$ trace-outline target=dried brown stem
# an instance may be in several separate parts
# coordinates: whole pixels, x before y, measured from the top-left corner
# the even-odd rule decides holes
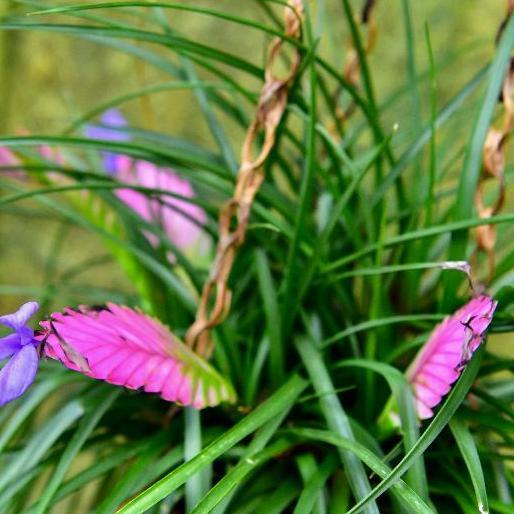
[[[377,4],[377,0],[365,0],[359,21],[361,25],[367,27],[367,38],[364,50],[365,54],[370,54],[375,47],[378,33],[376,23],[373,15]],[[351,40],[346,56],[344,68],[342,74],[346,81],[353,86],[357,87],[361,69],[357,50]],[[337,124],[342,124],[348,120],[355,111],[355,102],[353,101],[344,109],[338,105],[340,95],[342,91],[340,84],[333,95],[334,101],[335,113]],[[330,129],[334,136],[337,131],[334,124]]]
[[[512,97],[514,86],[514,60],[512,60],[505,76],[500,100],[503,106],[503,121],[500,129],[490,126],[484,146],[483,157],[483,172],[477,187],[474,204],[479,216],[485,219],[497,214],[503,206],[505,199],[505,173],[506,149],[512,128],[514,112]],[[480,253],[486,254],[488,264],[488,282],[494,277],[496,263],[495,247],[496,243],[496,232],[495,225],[482,225],[475,230],[476,247],[472,259],[476,264]],[[498,191],[496,198],[490,206],[485,203],[485,185],[492,180],[497,183]],[[497,40],[514,9],[514,0],[507,0],[507,16],[498,29]]]
[[[283,77],[278,77],[274,72],[276,60],[280,57],[285,43],[282,38],[276,37],[271,44],[265,69],[265,81],[263,85],[254,120],[249,127],[242,147],[241,164],[238,174],[233,197],[221,208],[219,216],[219,238],[216,255],[208,278],[204,286],[200,300],[195,321],[186,334],[186,343],[201,355],[208,356],[212,350],[210,330],[221,323],[226,317],[230,309],[231,291],[227,284],[237,251],[244,242],[254,199],[265,177],[263,167],[275,143],[275,134],[287,106],[289,88],[298,73],[301,56],[298,49],[294,49],[288,71]],[[285,36],[300,39],[303,11],[303,0],[289,0],[285,12]],[[263,141],[258,152],[253,152],[262,133]]]

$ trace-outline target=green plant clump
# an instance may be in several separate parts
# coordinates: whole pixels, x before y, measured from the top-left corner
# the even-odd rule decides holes
[[[0,290],[6,308],[28,299],[39,301],[43,327],[31,340],[41,355],[38,377],[24,396],[0,409],[0,510],[1,514],[86,513],[346,514],[514,513],[514,381],[510,331],[514,331],[514,251],[511,176],[508,151],[514,19],[498,10],[498,24],[480,44],[492,53],[457,72],[470,49],[433,47],[431,22],[420,33],[410,0],[399,2],[401,16],[388,16],[386,2],[337,0],[153,1],[73,2],[10,0],[2,7],[0,23],[4,45],[27,36],[59,41],[118,63],[128,85],[117,92],[100,76],[95,59],[61,63],[85,81],[97,72],[96,104],[81,108],[59,128],[0,137],[0,213],[31,255],[51,247],[38,265],[38,286],[23,276],[5,275]],[[91,327],[111,311],[107,304],[128,306],[116,311],[152,326],[151,333],[128,320],[117,342],[131,340],[164,352],[171,370],[165,380],[191,384],[190,400],[165,401],[166,382],[146,393],[127,374],[116,383],[114,371],[103,375],[81,345],[109,345],[118,322]],[[456,375],[425,417],[420,410],[420,394],[408,368],[436,325],[474,296],[498,302],[486,342],[472,325],[482,315],[450,318],[465,337],[444,340],[460,358],[444,372]],[[382,64],[393,29],[402,63],[397,69]],[[72,338],[56,321],[87,319]],[[0,399],[6,394],[7,369],[0,377]],[[439,78],[454,75],[451,87],[440,87]],[[426,383],[429,389],[442,378],[431,374]],[[202,296],[202,288],[212,280],[215,287]],[[61,318],[51,312],[77,308]],[[64,351],[56,363],[53,347]],[[153,357],[141,357],[139,370]],[[262,162],[252,162],[264,147]],[[8,87],[24,87],[7,78]],[[48,228],[37,235],[36,223]],[[11,245],[7,228],[3,245]]]

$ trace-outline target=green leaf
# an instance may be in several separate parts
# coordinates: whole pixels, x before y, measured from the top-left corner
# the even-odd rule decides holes
[[[189,56],[199,56],[231,66],[258,78],[262,77],[262,70],[249,62],[232,54],[218,50],[210,46],[197,43],[185,38],[136,29],[112,26],[75,25],[57,24],[29,23],[2,23],[0,29],[8,30],[25,30],[63,33],[72,36],[87,36],[129,39],[159,44],[179,53]]]
[[[102,417],[122,391],[114,389],[98,404],[93,406],[91,412],[86,415],[80,423],[75,433],[63,452],[55,470],[45,488],[43,493],[34,508],[30,509],[26,514],[44,514],[60,486],[67,471],[71,465],[73,460],[76,456]]]
[[[190,407],[186,407],[184,413],[184,461],[186,462],[192,459],[202,450],[201,413],[197,410]],[[185,492],[186,508],[188,512],[192,511],[204,495],[210,488],[210,484],[212,473],[212,468],[206,467],[198,473],[190,478],[185,485]]]
[[[488,497],[485,483],[484,474],[475,442],[466,423],[457,417],[450,420],[449,425],[459,449],[468,469],[475,493],[479,512],[484,513],[489,512]]]
[[[467,98],[471,95],[485,77],[487,69],[482,69],[472,78],[464,88],[439,112],[434,121],[427,126],[415,141],[398,160],[381,184],[375,192],[371,201],[371,207],[375,206],[383,197],[388,189],[393,185],[400,175],[414,159],[418,156],[425,146],[431,139],[434,128],[438,129],[444,125],[455,113],[462,105]]]
[[[269,441],[282,423],[284,419],[288,414],[292,406],[287,407],[278,415],[261,428],[255,435],[252,441],[247,448],[243,457],[234,468],[229,471],[225,475],[202,499],[191,514],[209,513],[215,510],[216,514],[220,514],[226,511],[237,488],[240,488],[244,482],[244,478],[259,466],[264,463],[282,450],[289,447],[287,444],[284,448],[284,441],[279,441],[273,450],[271,445],[266,447]]]
[[[503,31],[496,54],[490,68],[486,92],[483,96],[479,110],[474,121],[460,180],[454,211],[454,217],[457,221],[469,218],[473,211],[473,201],[482,164],[483,154],[483,147],[498,99],[508,66],[511,61],[514,44],[514,17],[512,15]],[[452,260],[465,259],[466,247],[468,236],[466,231],[460,231],[453,234],[449,249],[448,258]],[[443,306],[445,310],[449,310],[455,301],[455,292],[459,283],[459,277],[453,276],[447,276],[444,280],[444,291]]]
[[[282,32],[249,19],[230,14],[225,12],[202,7],[198,7],[169,2],[161,2],[154,0],[146,1],[126,1],[91,3],[85,3],[69,6],[50,8],[35,12],[27,13],[30,15],[45,15],[63,13],[72,13],[87,10],[130,7],[150,7],[154,8],[158,7],[166,9],[179,10],[210,16],[257,29],[272,35],[283,36]],[[288,38],[292,41],[295,39]]]
[[[165,266],[152,255],[135,245],[124,240],[124,236],[119,233],[122,229],[118,221],[113,217],[110,207],[98,198],[84,197],[75,198],[78,204],[74,209],[68,208],[46,196],[43,196],[45,192],[68,189],[73,190],[78,189],[78,185],[47,188],[37,191],[29,191],[3,198],[0,202],[10,202],[21,197],[35,196],[39,202],[50,207],[71,221],[84,228],[100,235],[108,241],[109,248],[113,251],[128,274],[132,277],[143,295],[143,300],[147,299],[153,289],[147,271],[151,271],[153,275],[157,276],[165,285],[181,302],[184,307],[191,313],[195,312],[196,304],[190,292],[182,282]],[[76,212],[76,208],[83,209],[81,213]],[[152,312],[151,305],[145,305]]]
[[[266,318],[267,333],[269,338],[270,360],[270,374],[272,383],[276,388],[284,379],[284,351],[281,330],[281,319],[276,290],[269,267],[269,263],[265,253],[261,250],[256,250],[255,259],[256,270]]]
[[[172,472],[145,490],[117,511],[121,514],[139,514],[154,505],[182,485],[193,475],[224,453],[238,442],[264,424],[292,404],[305,387],[306,382],[294,374],[276,393],[238,423],[204,449],[201,453]]]
[[[2,429],[0,435],[0,453],[2,453],[9,440],[14,436],[21,426],[33,413],[36,408],[56,389],[67,382],[73,381],[74,377],[66,373],[57,373],[43,380],[38,380],[38,383],[31,388],[23,398],[23,400],[16,402],[17,408],[13,416],[6,422],[2,424]]]
[[[110,471],[114,472],[118,469],[122,469],[127,461],[131,459],[135,456],[142,453],[148,445],[148,440],[141,440],[136,443],[123,443],[122,447],[112,450],[108,455],[96,458],[94,463],[90,466],[82,470],[61,485],[51,503],[54,504],[79,490]],[[114,446],[110,440],[109,446]]]
[[[294,224],[294,230],[286,262],[283,283],[281,287],[283,291],[282,306],[282,317],[283,323],[282,327],[284,335],[288,334],[297,310],[299,295],[298,286],[300,282],[301,266],[299,256],[301,244],[306,236],[310,203],[313,192],[313,184],[316,172],[316,123],[317,95],[317,82],[318,78],[315,63],[309,62],[309,110],[305,125],[305,141],[306,147],[305,158],[301,180]],[[316,55],[316,47],[312,38],[308,6],[307,4],[307,17],[305,24],[309,41],[313,46],[314,55]]]
[[[47,452],[65,431],[69,429],[84,413],[84,408],[81,401],[75,400],[65,405],[40,427],[36,433],[26,441],[22,449],[16,454],[0,477],[0,490],[8,488],[10,484],[29,471],[34,467],[38,465]],[[5,501],[5,496],[3,496],[1,501]]]
[[[256,502],[255,510],[255,514],[283,514],[298,494],[297,484],[291,478],[285,477],[281,477],[277,484],[278,485],[271,494],[266,496],[265,501]],[[245,514],[243,511],[238,514]]]
[[[375,473],[383,478],[389,477],[391,470],[384,462],[383,459],[379,458],[369,449],[353,440],[341,436],[333,431],[305,428],[294,428],[286,430],[286,433],[290,433],[305,439],[313,441],[324,442],[335,446],[344,451],[350,452],[363,462]],[[434,511],[428,507],[418,495],[406,484],[401,480],[397,480],[392,487],[394,494],[398,496],[404,503],[407,506],[412,509],[411,514],[434,514]]]
[[[96,505],[93,514],[112,514],[121,503],[134,494],[148,483],[153,481],[163,472],[157,464],[159,456],[168,447],[169,436],[166,432],[162,431],[150,441],[146,448],[138,454],[138,457],[129,468],[125,470],[120,480],[115,483],[109,490],[107,496],[102,500],[100,504]],[[166,459],[166,470],[176,465],[182,460],[183,454],[183,448],[177,447],[167,452]]]
[[[406,378],[400,371],[385,363],[361,359],[349,359],[341,362],[337,367],[359,367],[371,370],[382,375],[386,380],[390,388],[397,407],[401,423],[401,432],[403,436],[403,442],[406,453],[411,449],[419,438],[418,422],[415,407],[414,399],[411,387]],[[427,478],[423,458],[421,455],[408,472],[406,481],[425,502],[428,498],[428,489]]]
[[[316,501],[319,499],[326,482],[338,467],[338,460],[336,456],[332,454],[327,456],[319,467],[314,472],[306,484],[300,496],[293,512],[293,514],[309,514],[312,512],[317,512],[314,509]]]
[[[385,318],[372,320],[353,325],[342,331],[337,333],[321,342],[320,346],[324,348],[337,342],[343,339],[359,332],[373,329],[395,324],[412,323],[427,321],[440,321],[446,317],[442,314],[414,314],[410,315],[393,316]]]
[[[269,445],[263,450],[256,452],[240,461],[215,487],[210,490],[208,494],[195,509],[191,511],[191,514],[208,514],[212,512],[213,508],[229,495],[235,488],[241,485],[250,473],[254,472],[261,466],[274,457],[290,449],[292,444],[285,440],[281,440]]]
[[[479,226],[489,224],[494,225],[504,223],[508,223],[514,221],[514,213],[505,213],[507,214],[496,215],[486,219],[482,218],[475,218],[452,222],[408,232],[386,239],[382,243],[383,247],[393,246],[416,240],[454,232]],[[330,271],[343,266],[360,259],[365,256],[376,251],[379,244],[375,243],[362,248],[356,252],[336,260],[325,267],[325,271]]]
[[[464,399],[475,379],[479,369],[481,359],[483,355],[483,346],[475,354],[445,402],[433,420],[411,449],[398,464],[371,492],[368,496],[357,503],[347,514],[355,514],[362,511],[367,504],[381,495],[390,487],[415,463],[417,458],[430,446],[450,420]]]
[[[309,339],[298,339],[296,345],[304,365],[308,372],[316,393],[320,396],[319,403],[328,427],[335,433],[345,437],[351,441],[355,441],[348,418],[337,397],[329,374],[318,350]],[[340,457],[346,472],[347,479],[356,498],[360,499],[366,497],[371,490],[363,465],[355,455],[348,451],[340,449]],[[372,501],[366,508],[367,513],[378,514],[378,507]]]

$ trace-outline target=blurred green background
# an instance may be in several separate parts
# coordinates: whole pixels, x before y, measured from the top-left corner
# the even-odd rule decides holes
[[[52,33],[4,31],[0,33],[0,131],[2,135],[19,134],[59,134],[78,116],[115,97],[147,85],[170,81],[169,76],[115,49],[110,49],[93,42]],[[113,300],[132,290],[94,235],[67,225],[50,211],[42,211],[39,205],[25,201],[2,209],[0,239],[2,247],[2,265],[0,269],[0,312],[8,311],[27,298],[43,299],[54,297],[60,302],[82,301],[94,304],[95,291],[109,290]],[[424,28],[430,31],[437,69],[438,101],[439,108],[487,62],[494,50],[494,37],[505,10],[505,3],[497,0],[457,2],[426,1],[411,3],[417,72],[424,75],[419,83],[420,112],[413,108],[413,100],[406,90],[385,114],[383,121],[387,131],[399,121],[398,140],[428,121],[430,106],[427,75],[428,55]],[[192,140],[208,148],[215,148],[193,94],[189,92],[171,91],[125,103],[121,109],[132,125]],[[405,87],[407,68],[405,49],[405,28],[402,15],[403,1],[379,1],[376,10],[378,41],[370,60],[378,99],[382,104]],[[210,17],[169,10],[166,15],[177,31],[245,58],[260,65],[265,56],[266,38],[254,31]],[[326,1],[327,15],[333,23],[325,38],[335,38],[339,51],[330,56],[336,68],[343,69],[349,34],[339,1]],[[264,19],[259,1],[189,1],[189,5],[203,5],[260,20]],[[15,2],[1,0],[0,15],[6,16],[20,9]],[[233,138],[236,156],[241,138],[240,127],[226,126]],[[48,17],[48,21],[77,22],[73,17]],[[112,16],[133,18],[132,14],[112,11]],[[249,87],[256,92],[259,84],[246,78]],[[354,10],[360,9],[362,3],[353,1]],[[139,22],[143,28],[147,22],[141,15]],[[169,59],[175,62],[176,56],[169,52]],[[221,115],[220,122],[229,124]]]

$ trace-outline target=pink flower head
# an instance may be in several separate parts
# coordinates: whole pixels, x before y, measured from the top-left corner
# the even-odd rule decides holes
[[[18,158],[9,148],[5,147],[0,147],[0,168],[7,168],[1,171],[2,177],[7,177],[20,179],[24,178],[25,174],[24,170],[18,169],[8,169],[11,167],[13,168],[21,166],[21,162]]]
[[[209,364],[194,353],[178,339],[160,322],[137,310],[113,304],[98,308],[81,306],[77,311],[67,307],[63,313],[55,313],[47,320],[40,322],[43,329],[35,337],[43,342],[43,353],[50,358],[58,360],[70,369],[81,372],[90,377],[132,389],[141,389],[148,393],[159,393],[163,399],[198,408],[216,405],[223,401],[234,401],[234,394],[231,387]]]
[[[159,199],[151,198],[140,192],[129,189],[121,189],[116,193],[119,198],[145,220],[160,225],[171,241],[179,248],[188,248],[200,239],[201,233],[201,225],[205,224],[206,218],[205,212],[198,206],[185,200],[163,195]],[[168,168],[161,168],[152,163],[140,160],[135,161],[125,155],[116,155],[116,178],[122,183],[166,191],[188,198],[194,198],[195,194],[190,182],[178,176],[175,172]],[[154,244],[153,237],[150,241]]]
[[[39,148],[39,153],[43,158],[60,166],[64,166],[66,164],[63,156],[59,149],[48,145],[41,145]]]
[[[13,166],[17,166],[20,164],[19,160],[16,156],[9,148],[5,147],[0,147],[0,166],[2,167]]]
[[[201,241],[201,227],[206,223],[206,216],[204,210],[190,202],[164,195],[159,198],[152,198],[140,192],[129,189],[123,189],[116,192],[117,196],[126,204],[148,222],[158,224],[176,246],[184,250]],[[148,161],[140,160],[135,160],[125,155],[109,152],[102,152],[104,171],[122,183],[154,189],[158,189],[179,195],[185,198],[194,198],[195,194],[190,182],[180,177],[172,170],[168,168],[161,168]],[[85,134],[88,138],[106,141],[129,141],[133,138],[128,130],[128,124],[121,112],[115,109],[109,109],[102,114],[99,125],[86,125]],[[157,245],[157,238],[152,234],[146,234],[152,245]]]
[[[483,340],[484,334],[492,319],[497,303],[490,296],[482,295],[473,299],[438,325],[433,330],[427,342],[421,349],[407,371],[407,378],[412,385],[416,402],[417,411],[419,419],[427,419],[433,416],[432,408],[438,405],[451,388],[470,359]]]

